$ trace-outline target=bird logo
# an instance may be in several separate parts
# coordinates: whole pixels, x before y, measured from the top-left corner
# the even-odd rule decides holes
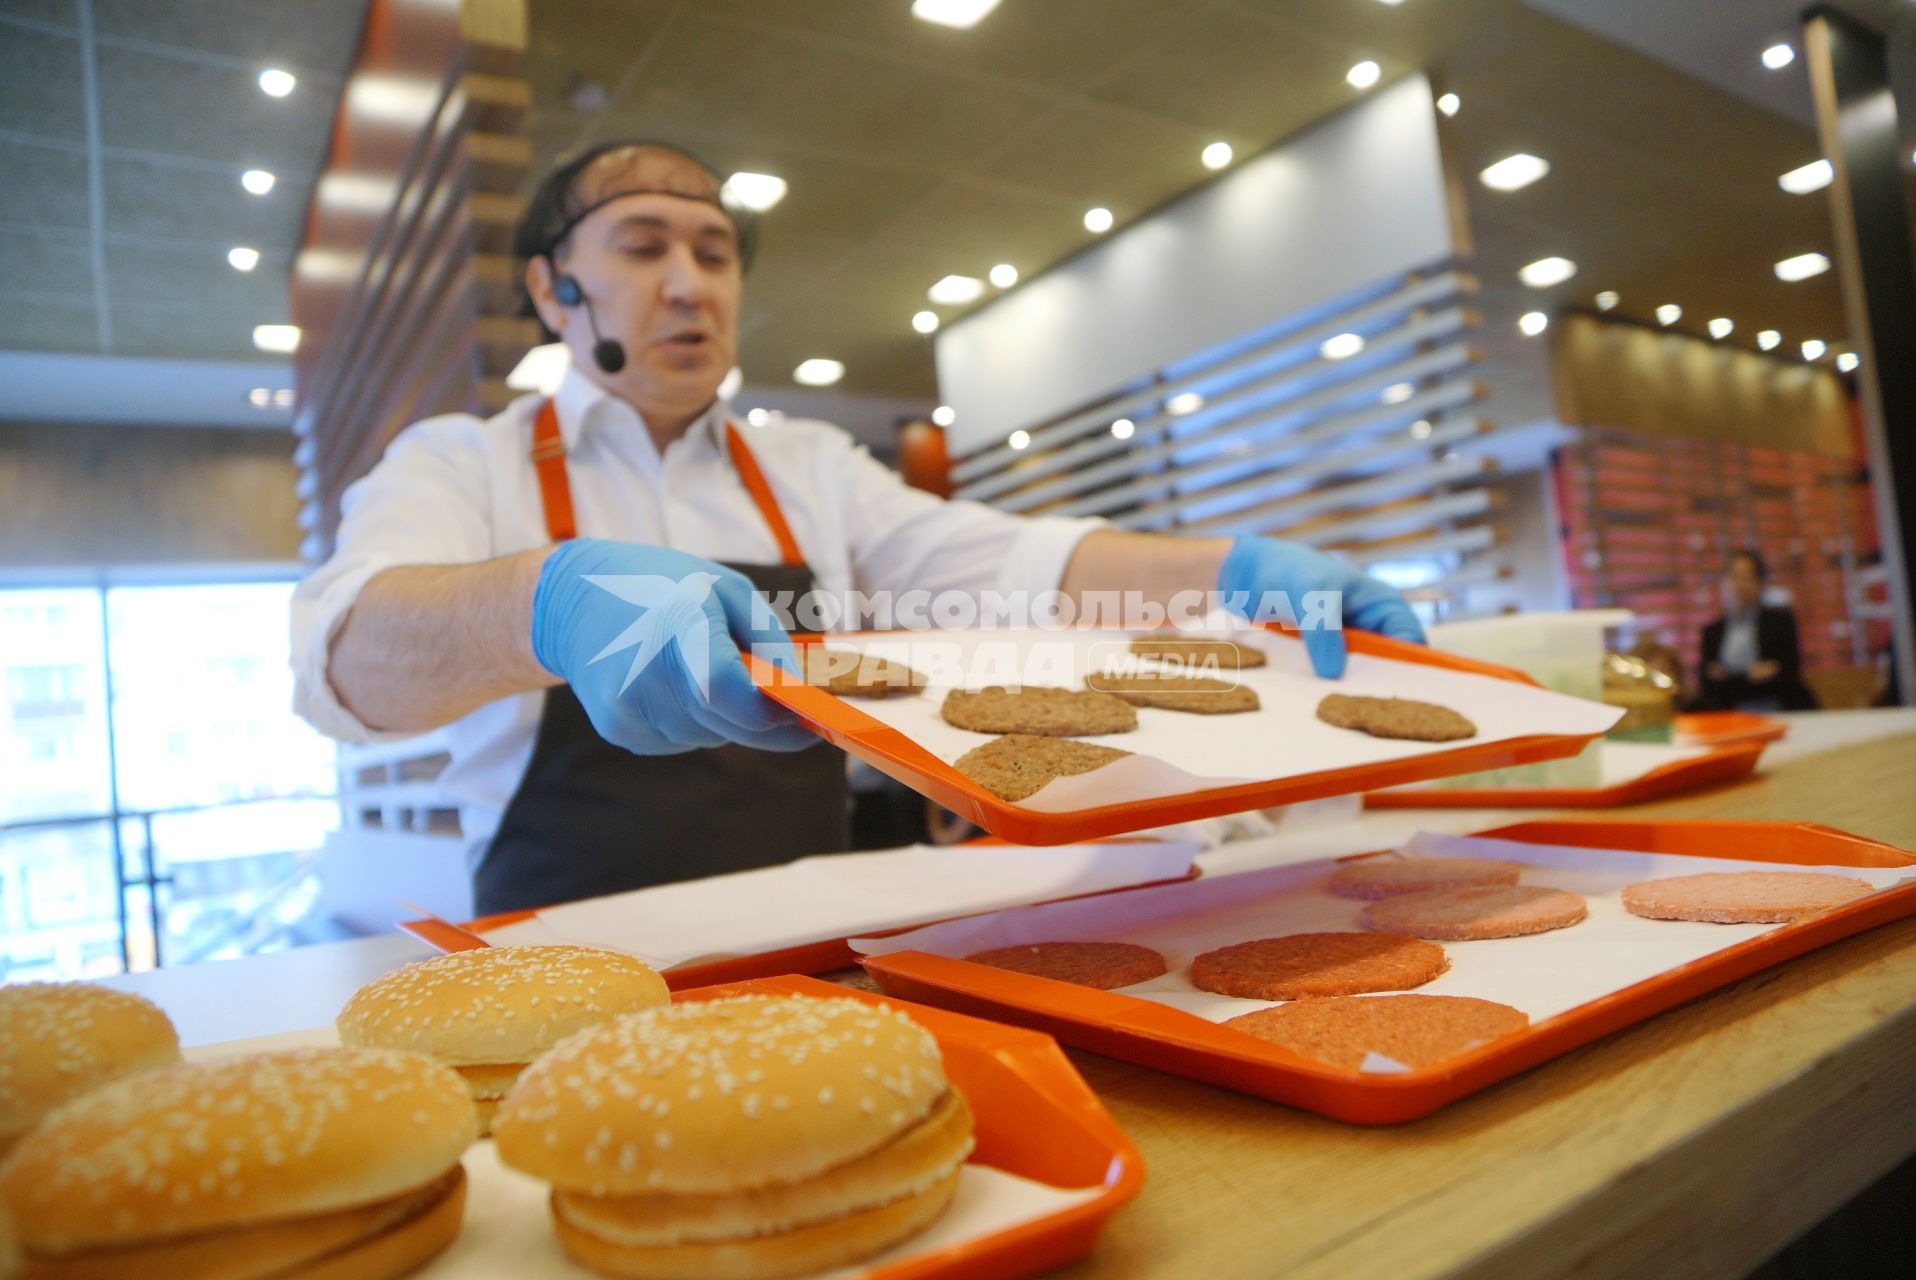
[[[622,694],[669,643],[676,643],[685,666],[703,697],[709,700],[710,650],[710,621],[704,607],[720,577],[706,572],[695,572],[679,579],[658,575],[586,575],[584,580],[641,609],[640,615],[588,662],[588,666],[629,648],[637,647],[620,690]]]

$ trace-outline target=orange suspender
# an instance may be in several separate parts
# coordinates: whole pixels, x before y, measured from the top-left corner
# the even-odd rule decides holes
[[[578,536],[565,459],[565,452],[554,403],[549,397],[543,404],[535,422],[531,455],[537,474],[548,534],[557,543]],[[726,423],[728,453],[745,486],[773,534],[785,565],[800,565],[806,562],[767,480],[734,423]]]

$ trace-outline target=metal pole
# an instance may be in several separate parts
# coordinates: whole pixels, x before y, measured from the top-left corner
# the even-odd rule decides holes
[[[126,898],[129,887],[121,829],[120,794],[117,767],[117,748],[114,707],[114,687],[111,667],[110,626],[106,585],[102,582],[97,585],[101,628],[101,651],[104,697],[104,713],[108,753],[109,821],[118,905],[118,915],[123,971],[131,972],[131,957],[128,939],[128,911]]]

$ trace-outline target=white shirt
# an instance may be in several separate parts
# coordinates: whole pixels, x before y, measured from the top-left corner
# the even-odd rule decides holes
[[[295,675],[295,710],[324,734],[351,742],[393,741],[414,735],[374,731],[341,705],[326,676],[330,644],[365,583],[387,567],[474,563],[550,544],[530,449],[540,396],[521,397],[489,420],[459,413],[420,421],[397,435],[374,470],[345,491],[335,553],[297,588],[292,603],[291,659]],[[822,590],[842,597],[847,590],[1040,592],[1057,589],[1077,541],[1103,521],[1016,517],[972,502],[948,502],[907,486],[841,429],[818,421],[788,419],[762,429],[740,428]],[[555,396],[579,535],[665,546],[722,562],[777,563],[778,544],[723,447],[728,408],[721,401],[660,454],[637,411],[574,369]],[[529,762],[546,693],[534,690],[483,706],[445,728],[450,761],[437,781],[459,808],[471,855],[483,853]]]

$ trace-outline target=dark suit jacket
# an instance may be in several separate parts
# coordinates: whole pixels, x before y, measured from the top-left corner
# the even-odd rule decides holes
[[[1720,618],[1704,627],[1702,639],[1702,670],[1696,710],[1726,710],[1751,701],[1776,697],[1787,710],[1815,709],[1818,704],[1801,679],[1801,658],[1797,624],[1791,609],[1779,606],[1760,606],[1757,621],[1757,659],[1777,661],[1779,672],[1768,681],[1757,682],[1733,673],[1721,679],[1711,679],[1709,665],[1719,661],[1727,620]]]

